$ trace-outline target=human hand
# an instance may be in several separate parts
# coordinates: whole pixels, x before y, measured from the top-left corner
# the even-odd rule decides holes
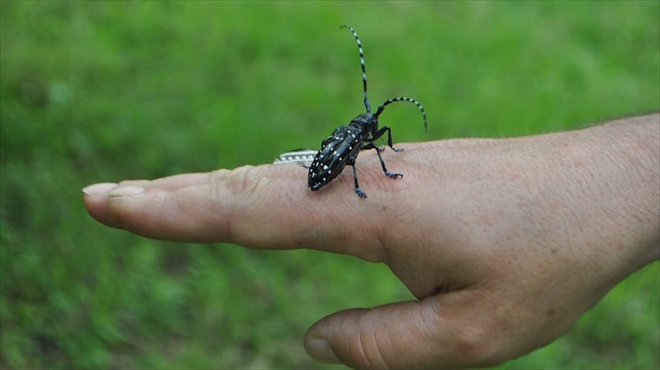
[[[406,174],[401,180],[384,177],[375,153],[364,152],[357,161],[360,183],[370,198],[361,200],[354,192],[350,171],[315,193],[306,188],[306,173],[297,165],[267,165],[169,177],[151,181],[125,181],[118,184],[99,184],[85,189],[85,204],[91,215],[101,223],[152,238],[188,242],[227,242],[260,249],[306,248],[353,255],[368,261],[386,263],[420,301],[396,303],[370,309],[344,310],[322,319],[309,329],[304,343],[309,354],[318,360],[368,368],[435,367],[468,367],[496,365],[545,345],[567,331],[577,319],[626,276],[659,257],[659,118],[657,114],[577,131],[511,139],[469,139],[398,145],[407,150],[400,154],[387,150],[382,154],[390,169]]]

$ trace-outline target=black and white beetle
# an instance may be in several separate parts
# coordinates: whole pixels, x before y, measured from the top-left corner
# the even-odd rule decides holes
[[[384,148],[378,147],[373,143],[387,133],[388,135],[387,145],[396,152],[401,152],[403,149],[393,147],[391,131],[388,126],[378,127],[378,118],[386,106],[396,101],[406,101],[415,104],[421,111],[424,119],[425,131],[427,130],[427,120],[425,110],[419,102],[407,97],[395,97],[384,102],[373,115],[371,111],[371,106],[367,96],[367,80],[363,50],[358,35],[350,25],[344,25],[340,28],[346,28],[351,31],[357,42],[359,50],[362,72],[364,95],[364,102],[367,113],[361,114],[352,120],[348,126],[342,126],[336,129],[327,139],[322,142],[321,147],[310,166],[300,163],[304,167],[309,169],[308,178],[308,187],[313,191],[318,190],[339,175],[347,165],[352,165],[356,192],[362,199],[367,197],[366,193],[359,188],[355,162],[360,150],[375,149],[380,161],[384,174],[391,178],[402,178],[404,174],[388,172],[380,153]]]

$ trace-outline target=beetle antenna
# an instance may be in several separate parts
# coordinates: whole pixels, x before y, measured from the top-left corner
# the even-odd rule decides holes
[[[385,107],[386,106],[394,102],[401,101],[407,101],[412,103],[416,105],[422,113],[424,121],[424,124],[425,132],[427,132],[427,118],[426,113],[422,105],[417,101],[411,98],[405,97],[397,97],[388,100],[380,106],[374,116],[377,117],[384,111]]]
[[[367,94],[367,78],[364,58],[364,54],[362,46],[359,38],[355,30],[351,26],[347,25],[343,25],[339,28],[346,28],[350,30],[356,39],[359,50],[360,59],[362,72],[363,83],[364,95],[364,102],[367,112],[367,113],[371,113],[371,106]]]

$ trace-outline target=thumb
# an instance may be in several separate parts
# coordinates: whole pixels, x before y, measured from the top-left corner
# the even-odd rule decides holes
[[[472,315],[464,309],[452,308],[442,305],[448,297],[434,296],[418,302],[402,302],[369,309],[350,309],[333,314],[317,322],[308,330],[305,340],[305,347],[309,355],[319,361],[331,363],[342,363],[353,368],[405,368],[485,366],[500,362],[493,353],[493,338],[485,340],[490,335],[484,331],[484,323],[479,317],[466,320]]]

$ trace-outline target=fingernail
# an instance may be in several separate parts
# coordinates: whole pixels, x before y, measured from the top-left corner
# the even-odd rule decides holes
[[[112,198],[131,197],[142,195],[144,192],[144,188],[135,186],[123,186],[115,189],[109,192],[109,196]]]
[[[342,363],[335,354],[329,344],[325,339],[321,338],[311,338],[305,343],[305,347],[308,354],[315,359],[321,362],[335,364]]]
[[[117,184],[115,183],[99,183],[91,185],[90,185],[82,189],[83,193],[90,196],[106,193],[113,188],[117,186]]]

